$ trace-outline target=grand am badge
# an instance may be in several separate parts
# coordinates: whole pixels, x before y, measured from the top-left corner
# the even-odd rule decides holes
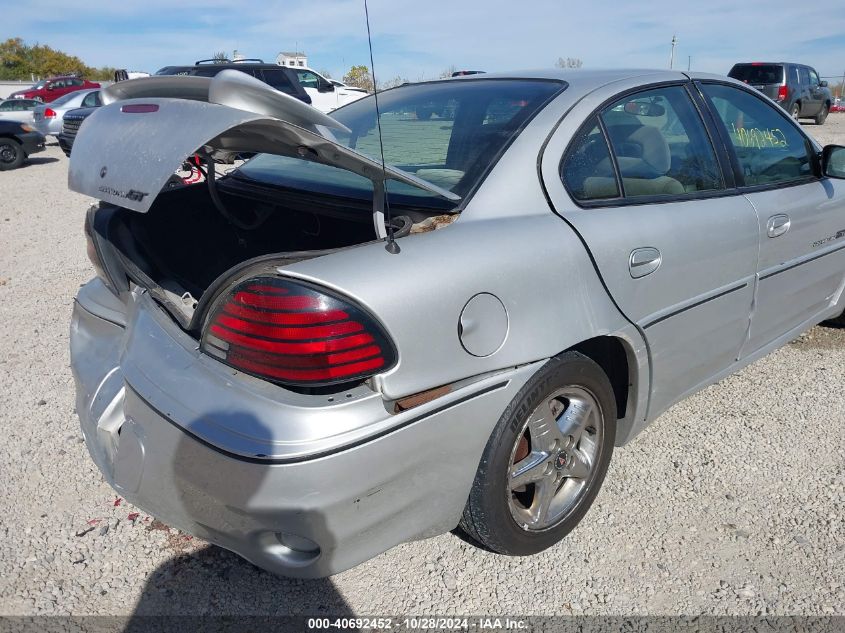
[[[137,191],[133,189],[125,192],[105,186],[100,186],[98,191],[103,194],[114,197],[121,198],[137,202],[141,202],[149,193]]]
[[[837,231],[837,233],[812,243],[812,248],[816,248],[820,246],[839,239],[845,236],[845,229]]]

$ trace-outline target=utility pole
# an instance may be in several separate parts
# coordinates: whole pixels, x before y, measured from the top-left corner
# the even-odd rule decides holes
[[[677,41],[676,37],[673,33],[673,37],[671,43],[670,65],[669,69],[673,69],[674,57],[675,48]]]
[[[688,56],[688,72],[690,71],[691,67],[691,56]]]

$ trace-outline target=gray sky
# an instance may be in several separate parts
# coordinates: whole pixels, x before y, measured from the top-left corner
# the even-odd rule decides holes
[[[689,55],[694,70],[726,73],[735,61],[786,60],[813,64],[822,75],[841,76],[845,70],[845,7],[842,0],[820,0],[804,4],[779,0],[715,0],[690,2],[666,0],[581,2],[542,0],[511,2],[468,0],[371,0],[369,4],[378,79],[386,80],[398,75],[411,80],[435,76],[448,67],[495,71],[552,66],[559,56],[582,58],[585,68],[616,67],[668,67],[671,35],[677,34],[676,68],[686,69]],[[233,0],[147,0],[140,2],[41,0],[2,0],[2,37],[22,37],[29,43],[41,42],[81,57],[88,65],[105,65],[152,72],[165,65],[190,63],[222,51],[273,60],[280,50],[304,49],[313,68],[327,69],[338,78],[352,64],[369,64],[362,0],[274,1],[244,3]]]

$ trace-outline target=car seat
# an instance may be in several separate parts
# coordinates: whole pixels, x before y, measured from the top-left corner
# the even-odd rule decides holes
[[[616,113],[612,111],[605,116],[606,128],[616,155],[617,162],[626,196],[665,195],[685,193],[683,185],[676,179],[667,175],[671,167],[672,157],[668,143],[658,128],[642,124],[635,116],[625,113]],[[592,197],[599,197],[610,189],[615,190],[615,185],[602,175],[585,179],[585,191]],[[597,172],[601,173],[603,167],[600,163]]]

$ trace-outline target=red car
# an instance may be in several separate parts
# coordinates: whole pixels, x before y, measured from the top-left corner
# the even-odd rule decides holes
[[[61,76],[40,81],[31,87],[11,94],[8,98],[33,99],[38,100],[46,103],[51,102],[64,95],[78,90],[99,88],[101,84],[71,76]]]

